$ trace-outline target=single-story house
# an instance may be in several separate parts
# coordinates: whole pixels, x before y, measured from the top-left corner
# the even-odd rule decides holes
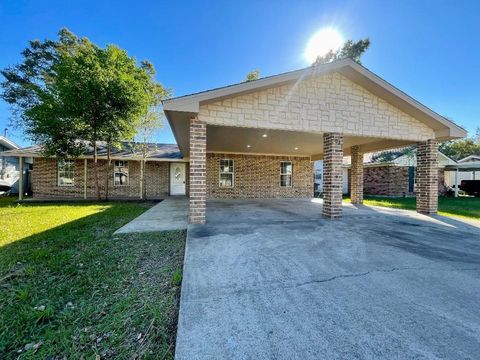
[[[438,141],[466,137],[466,130],[428,108],[354,61],[346,59],[259,79],[165,100],[162,106],[178,145],[178,157],[172,158],[162,153],[153,159],[142,159],[133,154],[123,158],[121,154],[115,155],[115,163],[107,173],[109,181],[122,196],[139,197],[141,180],[133,175],[140,166],[150,167],[151,186],[155,184],[171,194],[189,194],[190,223],[205,223],[208,214],[207,200],[217,198],[304,198],[313,196],[314,161],[324,159],[322,215],[329,218],[340,217],[342,212],[342,191],[343,155],[352,158],[350,190],[352,202],[361,204],[363,197],[363,153],[417,144],[418,150],[417,185],[417,211],[431,214],[437,210],[438,174]],[[34,158],[33,182],[34,194],[50,195],[90,196],[93,177],[90,165],[92,156],[88,155],[81,159],[73,159],[73,168],[58,163],[53,159]],[[127,164],[121,161],[128,161],[129,180],[125,184],[122,180]],[[64,184],[62,178],[70,178],[73,170],[73,184]],[[67,186],[79,189],[70,193]]]
[[[364,163],[364,195],[376,195],[397,197],[400,196],[412,196],[415,194],[417,167],[417,156],[416,151],[412,151],[412,153],[400,155],[390,161],[368,161]],[[447,185],[445,181],[446,173],[444,168],[449,165],[456,165],[455,161],[439,151],[438,154],[438,193],[443,196],[447,190]],[[343,190],[344,194],[349,192],[350,172],[350,165],[348,159],[344,165]]]
[[[19,194],[19,180],[20,176],[19,171],[19,158],[16,156],[0,156],[0,195],[6,192],[13,194]],[[29,177],[32,162],[33,162],[32,158],[28,157],[24,159],[24,165],[22,170],[23,174],[22,178],[23,184],[22,188],[26,192],[30,192],[30,175]],[[5,136],[0,136],[0,152],[12,150],[16,150],[20,148],[15,142]]]

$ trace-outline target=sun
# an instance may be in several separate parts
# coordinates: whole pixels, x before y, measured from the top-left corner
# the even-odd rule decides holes
[[[330,50],[335,51],[339,49],[344,43],[344,40],[342,36],[338,31],[333,28],[324,28],[314,34],[309,40],[305,49],[304,53],[305,59],[310,63],[314,63],[318,56],[322,56],[328,53]]]

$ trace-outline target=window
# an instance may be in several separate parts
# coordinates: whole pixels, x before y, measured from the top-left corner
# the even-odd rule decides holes
[[[59,160],[58,163],[58,186],[73,186],[74,184],[74,161],[72,160]]]
[[[117,186],[123,186],[128,185],[129,181],[129,172],[128,161],[120,161],[116,160],[114,163],[114,185]]]
[[[280,164],[280,186],[283,187],[291,187],[292,185],[292,162],[288,161],[282,161]]]
[[[230,188],[234,186],[234,161],[230,159],[223,159],[221,160],[220,161],[220,171],[219,186],[225,188]]]

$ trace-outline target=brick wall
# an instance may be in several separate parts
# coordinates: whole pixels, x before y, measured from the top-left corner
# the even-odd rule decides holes
[[[319,133],[328,132],[340,132],[345,135],[366,136],[419,141],[426,140],[434,136],[434,132],[429,127],[380,98],[337,72],[303,80],[294,84],[288,84],[226,99],[200,106],[199,117],[209,124],[231,126],[306,131]]]
[[[409,192],[409,178],[408,167],[404,166],[368,166],[364,168],[364,195],[370,195],[399,196],[410,195],[414,195],[414,192]],[[446,188],[444,180],[444,169],[438,169],[438,194],[443,196],[446,192]],[[349,184],[350,182],[351,171],[349,169]]]
[[[360,150],[360,146],[351,146],[351,160],[350,179],[349,183],[350,185],[349,189],[351,198],[351,202],[354,204],[363,204],[363,196],[364,192],[363,187],[364,178],[363,169],[363,154]]]
[[[57,186],[57,159],[51,159],[35,158],[32,173],[32,187],[33,197],[38,198],[83,198],[84,194],[84,160],[75,160],[74,171],[74,186]],[[109,167],[107,161],[103,160],[99,160],[100,167],[99,174],[100,191],[102,198],[105,196],[105,180],[108,176],[109,186],[109,198],[131,198],[136,199],[140,198],[140,163],[137,161],[129,161],[129,184],[124,186],[113,186],[113,161]],[[156,199],[163,198],[169,194],[169,162],[146,162],[146,187],[147,199]],[[96,198],[95,174],[94,169],[95,165],[92,159],[87,161],[87,197],[92,199]]]
[[[309,158],[303,157],[281,156],[269,156],[234,154],[227,154],[209,153],[207,156],[207,198],[305,198],[313,196],[313,163]],[[219,187],[219,165],[221,159],[230,159],[234,160],[234,187],[230,188],[223,188]],[[280,187],[280,161],[292,161],[293,170],[291,187]]]
[[[417,198],[416,205],[417,211],[421,213],[432,214],[437,212],[438,204],[438,141],[431,139],[425,142],[419,143],[417,147],[417,175],[416,173],[417,185],[416,190]]]
[[[342,216],[342,203],[343,171],[342,165],[343,155],[343,135],[338,133],[327,133],[323,135],[324,153],[324,158],[323,169],[324,174],[323,181],[323,199],[322,216],[329,218],[337,218]]]
[[[190,119],[189,140],[190,147],[189,188],[189,194],[190,198],[189,203],[189,222],[193,224],[203,224],[206,220],[206,140],[207,132],[206,123],[196,118]]]

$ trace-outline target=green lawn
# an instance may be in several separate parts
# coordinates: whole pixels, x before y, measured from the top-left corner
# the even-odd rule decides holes
[[[12,198],[0,198],[0,359],[80,359],[111,358],[120,359],[143,358],[168,359],[173,358],[178,306],[185,238],[184,231],[132,235],[113,236],[113,231],[142,213],[153,204],[110,202],[106,203],[52,204],[31,204],[15,205]]]
[[[477,219],[480,219],[480,198],[466,197],[451,198],[449,197],[439,197],[438,214],[446,216],[461,217]],[[365,197],[364,204],[369,205],[380,206],[412,210],[415,210],[416,206],[416,199],[413,197],[400,198],[382,197]]]

